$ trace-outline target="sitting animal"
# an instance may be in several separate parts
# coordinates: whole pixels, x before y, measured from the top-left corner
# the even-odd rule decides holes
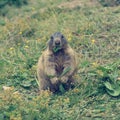
[[[67,90],[75,83],[75,79],[74,81],[73,77],[77,69],[77,59],[75,51],[71,48],[66,39],[64,35],[59,32],[56,32],[51,36],[46,49],[42,54],[39,59],[37,69],[37,74],[38,80],[40,84],[40,90],[49,90],[53,92],[57,92],[60,91],[60,85],[63,85],[64,89]]]

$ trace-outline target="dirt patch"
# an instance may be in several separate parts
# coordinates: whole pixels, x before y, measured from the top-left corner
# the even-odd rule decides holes
[[[65,2],[59,5],[58,7],[61,8],[75,8],[77,6],[81,6],[82,4],[82,2],[78,0],[72,0],[74,1],[66,2]]]
[[[57,7],[62,8],[73,8],[83,6],[93,6],[91,7],[96,6],[100,6],[99,2],[95,0],[87,0],[81,1],[83,0],[79,1],[81,0],[73,0],[71,1],[62,3]]]

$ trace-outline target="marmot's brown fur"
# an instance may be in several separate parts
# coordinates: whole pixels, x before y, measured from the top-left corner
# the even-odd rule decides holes
[[[75,81],[73,78],[73,76],[77,69],[77,61],[76,54],[72,48],[69,45],[66,39],[60,32],[55,32],[51,37],[48,43],[47,49],[43,52],[39,59],[38,64],[37,71],[37,75],[40,85],[40,90],[45,90],[49,89],[50,91],[55,92],[59,91],[59,90],[61,83],[66,90],[70,88],[73,83],[74,85]]]

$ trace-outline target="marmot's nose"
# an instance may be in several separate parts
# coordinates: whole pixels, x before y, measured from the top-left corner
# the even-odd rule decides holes
[[[60,41],[58,39],[56,42],[55,40],[55,45],[60,45]]]

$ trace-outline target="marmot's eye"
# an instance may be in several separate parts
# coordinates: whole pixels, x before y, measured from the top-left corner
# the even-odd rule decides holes
[[[63,39],[64,37],[62,34],[61,38]]]
[[[50,39],[53,40],[53,36],[52,35]]]

